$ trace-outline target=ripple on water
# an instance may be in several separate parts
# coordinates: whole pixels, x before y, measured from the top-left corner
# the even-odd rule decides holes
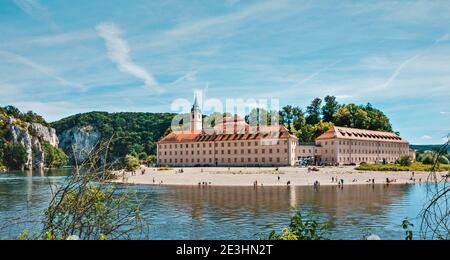
[[[302,211],[304,215],[314,214],[324,221],[329,221],[331,225],[331,236],[336,239],[361,239],[364,229],[370,228],[372,232],[386,239],[401,239],[404,234],[400,226],[404,217],[414,218],[420,212],[421,204],[425,198],[425,186],[393,185],[387,187],[380,185],[373,187],[369,185],[345,187],[344,191],[331,187],[321,187],[318,193],[309,187],[299,187],[289,190],[284,187],[265,187],[257,190],[245,187],[210,187],[206,189],[195,187],[166,187],[136,185],[122,188],[124,192],[133,192],[131,197],[141,202],[142,214],[149,225],[149,237],[153,239],[259,239],[255,234],[262,233],[268,234],[269,230],[266,226],[272,224],[272,229],[279,231],[290,223],[290,218],[295,211],[291,207],[296,207]],[[22,173],[0,175],[0,220],[18,217],[19,212],[30,210],[41,212],[46,206],[50,197],[49,183],[57,184],[64,181],[64,174],[56,176],[28,176]],[[10,236],[21,229],[15,228],[8,230],[0,230],[0,237]]]

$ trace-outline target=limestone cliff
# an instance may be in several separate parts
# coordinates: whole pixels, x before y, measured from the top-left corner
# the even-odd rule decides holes
[[[59,142],[56,133],[55,129],[47,127],[43,125],[36,123],[29,123],[18,120],[10,117],[0,116],[0,121],[3,121],[5,125],[8,132],[10,141],[14,143],[21,143],[25,148],[27,152],[27,160],[24,166],[25,169],[42,169],[44,166],[45,156],[41,142],[45,141],[49,142],[52,146],[57,147]]]
[[[82,128],[76,127],[72,128],[59,133],[60,146],[66,153],[69,157],[71,163],[78,163],[82,162],[87,159],[87,158],[90,153],[100,140],[101,136],[99,132],[93,130],[91,126],[81,127]]]

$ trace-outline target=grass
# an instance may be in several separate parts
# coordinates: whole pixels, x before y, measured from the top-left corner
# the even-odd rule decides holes
[[[410,166],[402,166],[398,164],[367,164],[356,167],[356,170],[371,171],[409,171],[428,172],[432,170],[433,166],[434,165],[428,165],[417,162],[413,162]],[[435,170],[439,172],[450,171],[450,165],[440,164],[438,164]]]

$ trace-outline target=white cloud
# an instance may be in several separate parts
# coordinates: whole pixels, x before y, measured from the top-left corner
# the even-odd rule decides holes
[[[402,71],[407,65],[415,60],[421,56],[418,54],[404,61],[396,68],[394,72],[385,83],[378,87],[375,88],[378,89],[384,89],[388,88],[391,84],[399,75]]]
[[[450,116],[450,112],[446,111],[441,111],[440,114],[445,115],[449,114]]]
[[[430,136],[428,135],[424,135],[420,138],[423,140],[429,140],[434,139]]]
[[[100,23],[96,28],[98,33],[105,41],[108,51],[108,55],[111,60],[117,64],[118,68],[122,71],[130,74],[144,81],[145,85],[150,88],[157,90],[161,90],[160,89],[156,80],[152,74],[134,63],[133,62],[130,56],[130,49],[127,42],[122,38],[122,33],[116,24],[112,23]]]
[[[61,84],[65,86],[70,86],[75,87],[80,90],[85,90],[87,87],[79,83],[70,81],[66,79],[56,73],[53,69],[41,64],[37,63],[30,59],[16,54],[11,52],[5,51],[0,50],[0,56],[15,63],[18,63],[33,69],[40,73],[41,73],[57,81]]]
[[[68,43],[81,41],[93,39],[99,37],[92,31],[77,31],[75,32],[70,32],[53,35],[51,35],[41,36],[34,39],[30,40],[30,43],[34,44],[45,45],[53,45],[66,44]]]
[[[348,95],[344,95],[346,94],[342,95],[336,95],[336,98],[341,100],[348,99],[352,98],[354,96]]]
[[[73,114],[78,113],[82,110],[79,105],[64,101],[49,102],[29,101],[22,101],[18,102],[13,102],[11,103],[22,111],[32,111],[40,115],[44,115],[46,120],[52,122],[50,121],[55,121],[60,119],[65,116],[68,116]]]
[[[14,2],[20,9],[31,17],[35,19],[43,21],[50,25],[53,29],[57,29],[57,26],[52,19],[49,11],[45,6],[41,4],[39,0],[14,0]]]

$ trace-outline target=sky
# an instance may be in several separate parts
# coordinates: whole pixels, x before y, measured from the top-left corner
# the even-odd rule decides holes
[[[367,1],[237,0],[162,0],[158,1],[136,0],[76,0],[0,0],[0,106],[13,105],[24,111],[31,110],[44,116],[47,121],[54,121],[73,114],[92,111],[108,111],[171,112],[171,103],[178,98],[192,99],[194,90],[203,90],[206,97],[224,100],[228,98],[277,98],[282,106],[289,104],[306,108],[313,98],[335,95],[340,103],[372,104],[386,113],[396,131],[413,144],[442,144],[450,130],[450,8],[448,0],[436,1]]]

